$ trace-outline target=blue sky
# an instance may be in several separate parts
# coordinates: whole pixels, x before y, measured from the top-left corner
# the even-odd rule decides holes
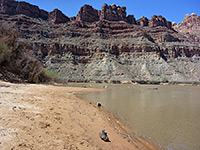
[[[186,14],[197,13],[195,14],[200,15],[200,0],[163,0],[165,1],[159,0],[22,0],[38,6],[42,9],[49,11],[51,11],[56,8],[57,8],[63,12],[63,13],[69,17],[76,16],[79,10],[84,4],[88,4],[92,6],[97,10],[101,10],[101,8],[104,3],[111,4],[115,4],[121,6],[126,6],[127,10],[127,14],[132,14],[134,15],[136,19],[138,19],[142,16],[144,16],[150,19],[153,15],[161,15],[165,17],[169,21],[173,22],[173,21],[177,23],[182,21],[185,15]]]

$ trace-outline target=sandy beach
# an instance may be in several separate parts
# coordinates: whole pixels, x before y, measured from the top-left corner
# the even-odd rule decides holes
[[[101,90],[97,89],[66,87],[55,86],[51,85],[15,84],[0,81],[0,150],[64,150],[62,149],[70,150],[125,150],[133,150],[137,149],[144,150],[159,149],[158,147],[147,141],[141,138],[136,138],[133,134],[131,139],[127,134],[131,132],[121,123],[113,119],[112,115],[88,101],[80,99],[74,95],[74,93],[81,92],[100,92]],[[103,129],[107,130],[110,142],[105,142],[99,138],[99,132]]]

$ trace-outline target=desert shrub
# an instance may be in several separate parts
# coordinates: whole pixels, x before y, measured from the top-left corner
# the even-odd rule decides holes
[[[18,42],[17,39],[19,38],[19,34],[14,30],[7,31],[5,30],[0,30],[0,72],[2,75],[1,79],[6,79],[6,81],[15,82],[22,82],[39,83],[50,82],[51,80],[51,76],[45,72],[45,70],[39,60],[38,60],[31,55],[29,53],[30,50],[27,43]]]
[[[200,82],[198,81],[192,81],[191,83],[192,85],[196,85],[200,84]]]
[[[147,84],[156,84],[154,85],[160,84],[160,81],[149,80],[148,79]]]
[[[51,81],[59,83],[67,84],[69,82],[65,80],[60,77],[55,71],[46,69],[43,71],[45,71],[45,75],[46,73],[51,79]]]
[[[121,84],[121,81],[117,80],[111,80],[111,83],[116,84]]]
[[[143,80],[139,80],[137,81],[136,82],[136,83],[141,84],[147,84],[147,81]]]
[[[10,57],[11,51],[3,42],[0,42],[0,65],[2,65],[2,64],[6,59],[6,58]]]
[[[59,78],[58,74],[56,72],[52,70],[45,69],[45,73],[52,77]]]

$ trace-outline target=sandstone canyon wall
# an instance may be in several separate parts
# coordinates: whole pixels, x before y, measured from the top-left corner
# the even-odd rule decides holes
[[[163,16],[153,16],[150,20],[144,16],[137,20],[133,15],[127,15],[126,11],[126,7],[122,6],[104,4],[101,10],[97,10],[87,4],[81,7],[76,17],[69,18],[57,9],[51,12],[47,12],[38,8],[39,7],[23,2],[19,2],[11,0],[0,0],[0,27],[8,30],[14,28],[18,30],[22,36],[20,40],[29,42],[32,49],[32,55],[41,61],[42,64],[48,69],[56,71],[62,78],[72,81],[111,80],[148,80],[171,81],[200,81],[200,63],[199,26],[199,16],[193,14],[185,17],[182,23],[176,24],[166,20]]]

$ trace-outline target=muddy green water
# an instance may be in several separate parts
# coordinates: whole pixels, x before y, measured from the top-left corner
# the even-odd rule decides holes
[[[90,93],[79,95],[82,98],[89,100],[93,102],[101,102],[105,108],[115,113],[124,119],[128,125],[132,128],[133,132],[142,137],[149,139],[155,143],[166,149],[173,150],[200,150],[200,87],[188,86],[158,86],[136,85],[130,85],[107,85],[108,87],[107,92]],[[102,87],[105,85],[97,84],[87,84],[83,86],[90,87]],[[153,87],[157,87],[157,90],[151,88]]]

